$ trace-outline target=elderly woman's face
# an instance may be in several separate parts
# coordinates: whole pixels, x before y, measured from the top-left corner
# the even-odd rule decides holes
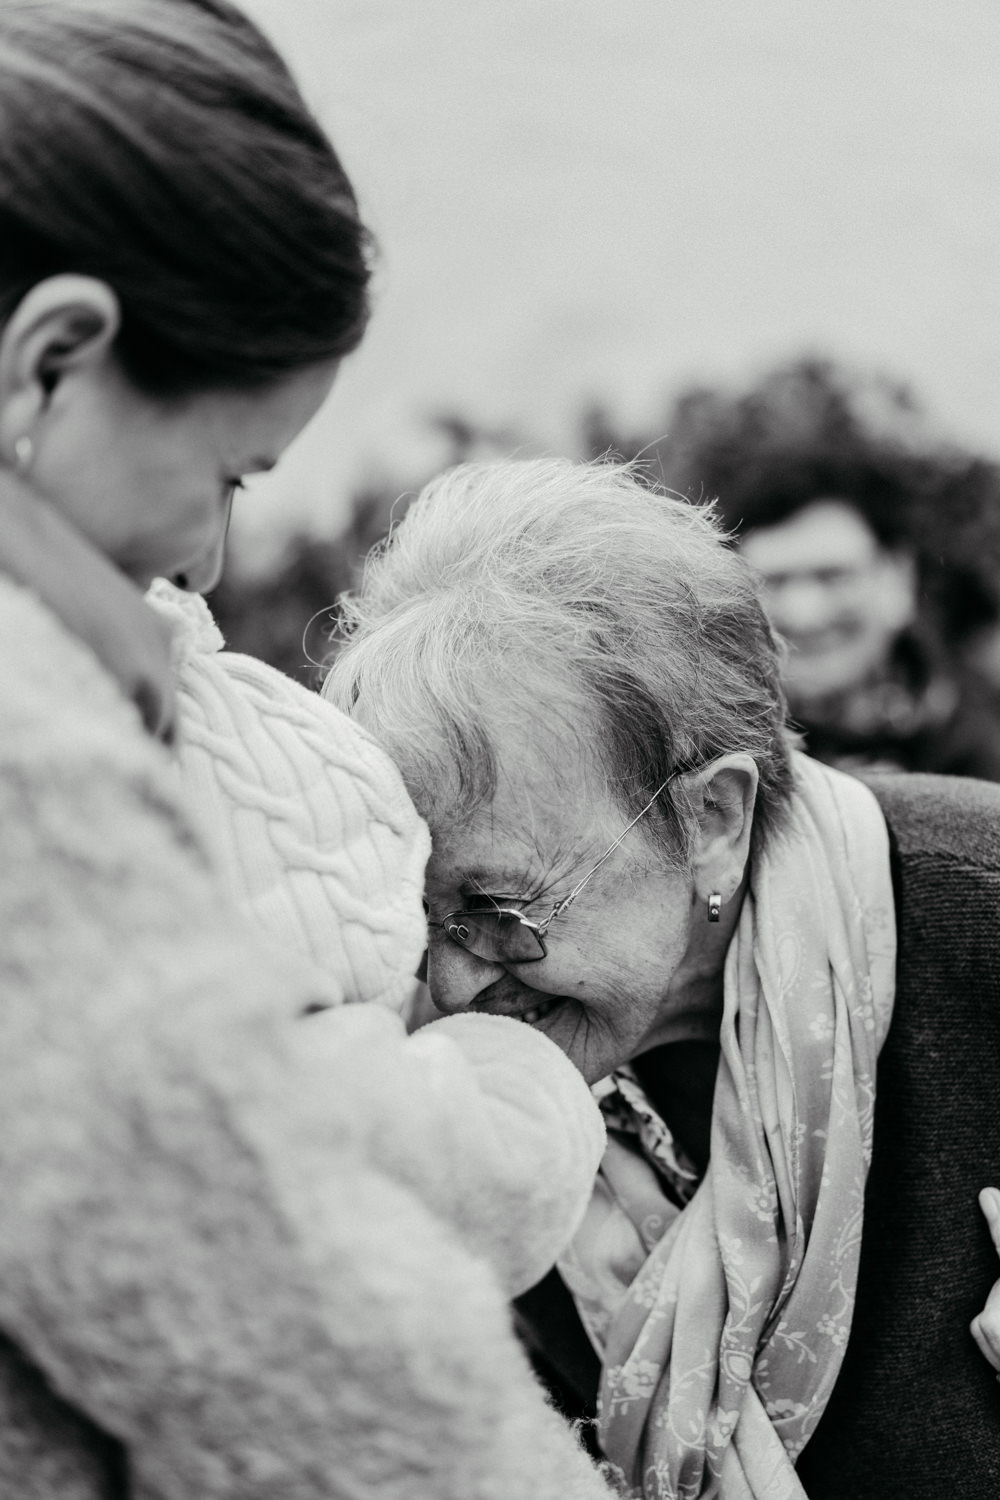
[[[686,872],[671,867],[635,827],[566,911],[555,918],[546,935],[547,956],[533,963],[504,964],[477,957],[446,937],[440,927],[430,927],[427,980],[434,1003],[447,1014],[468,1010],[512,1016],[545,1033],[562,1048],[591,1083],[634,1056],[671,1036],[683,1018],[688,975],[684,972],[693,914],[692,880]],[[550,758],[518,745],[515,780],[501,774],[495,799],[464,822],[449,822],[446,811],[429,814],[434,846],[427,873],[426,898],[432,924],[488,895],[539,923],[572,890],[625,828],[630,819],[607,794],[590,790],[565,756],[558,775]]]

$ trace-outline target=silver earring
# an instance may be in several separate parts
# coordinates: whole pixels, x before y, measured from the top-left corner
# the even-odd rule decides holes
[[[19,435],[14,444],[14,455],[16,472],[21,475],[26,475],[31,466],[34,455],[34,446],[31,436],[27,433]]]
[[[720,893],[714,892],[709,894],[707,902],[707,920],[711,923],[719,923],[721,915],[722,898]]]

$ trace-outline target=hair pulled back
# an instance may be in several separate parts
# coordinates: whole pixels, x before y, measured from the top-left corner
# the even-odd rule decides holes
[[[49,276],[70,271],[102,279],[116,292],[123,312],[117,350],[130,377],[151,392],[170,396],[205,387],[258,385],[351,351],[362,337],[368,314],[369,238],[360,220],[355,195],[332,146],[305,104],[285,64],[256,27],[227,0],[6,0],[0,7],[0,322],[7,318],[30,287]]]

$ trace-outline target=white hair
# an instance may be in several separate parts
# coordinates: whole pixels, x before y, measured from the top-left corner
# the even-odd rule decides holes
[[[494,795],[498,769],[491,725],[522,721],[526,735],[571,730],[600,766],[623,810],[635,814],[671,773],[737,750],[754,756],[760,776],[756,830],[758,839],[777,824],[792,781],[779,653],[751,571],[728,544],[710,509],[652,491],[627,465],[549,459],[460,465],[431,482],[367,564],[361,590],[344,598],[344,642],[334,659],[323,692],[373,730],[395,758],[419,807],[427,814],[446,794],[456,816],[469,813]],[[683,799],[672,790],[661,799],[667,819],[649,830],[679,853],[692,832]]]

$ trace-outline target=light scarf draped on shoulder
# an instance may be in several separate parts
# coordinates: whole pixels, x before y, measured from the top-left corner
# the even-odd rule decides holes
[[[871,1157],[877,1057],[888,1028],[894,992],[895,926],[887,831],[875,798],[860,782],[796,755],[797,792],[789,825],[755,866],[725,967],[725,998],[708,1170],[682,1211],[657,1188],[658,1204],[651,1202],[652,1169],[612,1136],[589,1217],[560,1266],[594,1338],[605,1346],[599,1422],[602,1446],[630,1493],[652,1500],[691,1500],[710,1494],[729,1500],[792,1500],[805,1495],[793,1464],[817,1425],[836,1381],[850,1331],[859,1262],[865,1184]],[[630,1269],[618,1221],[640,1249]]]

